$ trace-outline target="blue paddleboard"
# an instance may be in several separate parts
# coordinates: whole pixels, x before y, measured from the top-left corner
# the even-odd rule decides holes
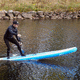
[[[23,57],[21,56],[10,57],[10,59],[7,59],[7,57],[1,58],[0,59],[1,60],[6,60],[15,61],[28,60],[37,60],[42,59],[55,57],[60,56],[67,54],[72,53],[77,51],[77,47],[71,47],[73,48],[69,48],[61,50],[52,51],[39,53],[33,54],[29,54]]]

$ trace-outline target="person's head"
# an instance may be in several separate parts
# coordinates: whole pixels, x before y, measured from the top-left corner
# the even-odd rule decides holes
[[[13,21],[13,26],[17,28],[19,24],[18,21]]]

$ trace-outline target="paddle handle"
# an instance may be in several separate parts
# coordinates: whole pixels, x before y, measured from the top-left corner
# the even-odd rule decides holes
[[[22,53],[24,53],[24,51],[25,50],[21,49]]]

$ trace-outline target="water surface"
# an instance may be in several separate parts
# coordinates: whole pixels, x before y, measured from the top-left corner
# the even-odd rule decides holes
[[[10,62],[4,61],[0,61],[0,80],[73,80],[80,63],[80,52],[79,48],[80,44],[80,20],[76,20],[78,19],[74,20],[18,20],[19,22],[18,34],[19,33],[23,36],[21,36],[23,44],[22,48],[24,49],[25,53],[25,55],[29,54],[33,54],[38,53],[50,51],[64,49],[77,46],[76,47],[78,48],[77,52],[58,57],[47,59],[42,60],[38,61],[22,61],[14,62],[16,61]],[[3,40],[3,36],[8,26],[11,25],[12,21],[13,20],[3,20],[1,21],[0,22],[0,57],[6,56],[6,49],[7,49],[5,44]],[[16,47],[14,49],[13,44],[9,43],[11,44],[11,52],[10,56],[12,56],[14,54],[20,55],[19,52]]]

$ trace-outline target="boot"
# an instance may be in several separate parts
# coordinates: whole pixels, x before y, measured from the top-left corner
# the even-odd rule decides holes
[[[7,55],[7,59],[10,59],[9,55],[8,57]]]
[[[26,56],[23,54],[21,54],[21,56]]]
[[[22,49],[21,48],[22,54],[21,52],[21,56],[26,56],[24,54],[24,50]]]

